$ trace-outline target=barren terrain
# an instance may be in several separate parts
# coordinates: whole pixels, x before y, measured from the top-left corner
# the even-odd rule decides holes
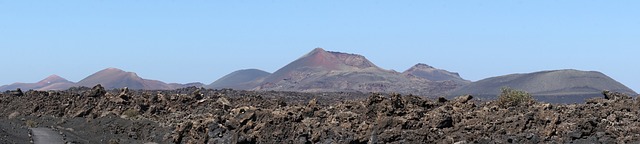
[[[583,104],[552,104],[537,102],[526,103],[514,106],[504,106],[492,101],[477,101],[471,96],[463,96],[448,100],[443,98],[431,99],[409,95],[345,92],[318,93],[277,92],[269,91],[260,92],[248,91],[202,89],[193,87],[174,90],[159,91],[118,89],[106,90],[100,86],[91,88],[73,88],[63,91],[29,91],[21,93],[16,91],[8,91],[0,94],[0,143],[28,143],[32,140],[29,128],[47,128],[60,133],[65,142],[78,143],[277,143],[569,143],[635,143],[640,142],[640,101],[620,93],[608,93],[600,98],[591,99]]]

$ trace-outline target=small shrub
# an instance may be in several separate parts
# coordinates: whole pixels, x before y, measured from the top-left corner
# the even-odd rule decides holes
[[[35,128],[37,126],[37,122],[36,122],[32,120],[27,120],[25,123],[25,125],[29,127],[30,128]]]
[[[516,90],[508,87],[503,87],[499,96],[498,95],[498,100],[497,100],[499,105],[507,107],[512,106],[516,106],[524,103],[528,103],[533,101],[532,97],[528,92],[520,90]]]
[[[108,142],[108,144],[119,144],[120,142],[120,140],[118,139],[110,139]]]
[[[138,115],[139,113],[137,110],[133,109],[129,109],[125,111],[124,110],[123,115],[124,115],[130,118],[132,118]]]

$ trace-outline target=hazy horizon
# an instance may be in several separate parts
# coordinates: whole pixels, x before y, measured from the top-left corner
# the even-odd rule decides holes
[[[318,47],[331,51],[361,54],[380,67],[401,72],[418,63],[424,63],[438,68],[460,73],[463,78],[474,81],[501,75],[561,69],[575,69],[589,71],[599,71],[640,93],[640,83],[637,79],[640,68],[633,65],[640,50],[640,19],[636,19],[640,2],[632,1],[502,1],[455,1],[322,1],[318,2],[296,1],[220,2],[198,1],[67,1],[63,2],[45,1],[0,1],[0,48],[4,54],[0,58],[4,63],[0,76],[0,86],[17,82],[36,82],[54,74],[75,82],[105,68],[113,67],[136,73],[143,78],[159,80],[169,83],[201,82],[208,84],[235,70],[254,68],[272,72]]]

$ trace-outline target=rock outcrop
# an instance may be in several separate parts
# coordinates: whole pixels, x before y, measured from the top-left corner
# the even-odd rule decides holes
[[[583,104],[559,105],[539,102],[523,103],[505,107],[494,101],[479,102],[469,95],[447,100],[442,98],[435,100],[410,95],[365,93],[320,93],[264,92],[201,89],[193,87],[169,91],[145,91],[125,89],[108,90],[103,94],[103,88],[96,86],[92,88],[74,88],[64,91],[26,91],[23,96],[18,97],[8,93],[0,93],[0,135],[0,143],[19,142],[22,136],[9,134],[5,131],[17,131],[29,124],[58,129],[66,141],[74,143],[99,143],[103,142],[128,143],[162,142],[183,143],[636,143],[640,142],[640,101],[618,92],[603,92],[600,98],[589,99]]]

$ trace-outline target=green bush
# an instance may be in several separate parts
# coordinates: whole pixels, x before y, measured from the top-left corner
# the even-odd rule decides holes
[[[520,90],[516,90],[508,87],[503,87],[499,96],[498,95],[498,100],[497,100],[499,105],[507,107],[512,106],[516,106],[524,103],[528,103],[533,101],[532,97],[528,92]]]

